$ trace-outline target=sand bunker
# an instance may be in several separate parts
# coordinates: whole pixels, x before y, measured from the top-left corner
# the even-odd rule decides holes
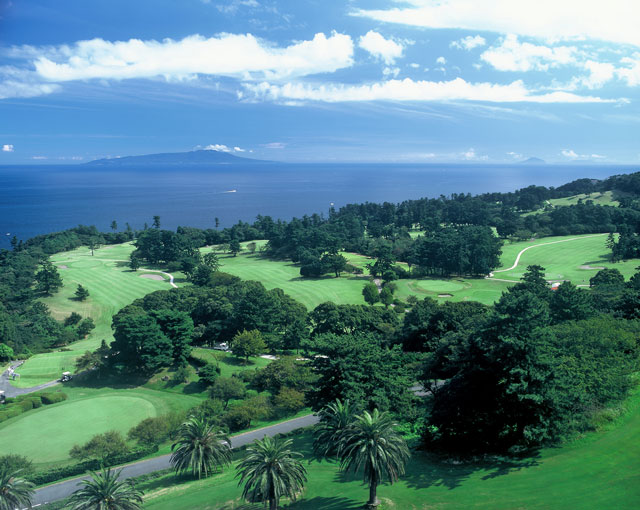
[[[446,293],[442,294],[438,294],[438,297],[441,298],[446,298],[453,297],[453,295],[451,294]]]
[[[161,275],[151,274],[143,274],[139,276],[142,278],[152,279],[150,280],[164,281],[164,279]]]
[[[587,270],[601,270],[606,268],[602,266],[594,266],[586,265],[582,265],[581,264],[580,269]]]
[[[64,265],[60,265],[56,267],[59,269],[64,270],[68,269],[68,266]]]

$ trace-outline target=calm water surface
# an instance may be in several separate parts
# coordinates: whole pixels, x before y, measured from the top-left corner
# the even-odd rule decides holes
[[[636,171],[636,167],[614,166],[518,166],[464,165],[279,164],[267,166],[219,167],[190,169],[162,168],[134,168],[100,169],[78,165],[40,166],[0,166],[0,247],[8,247],[10,238],[6,233],[26,239],[38,234],[61,230],[81,224],[94,225],[106,231],[114,218],[122,229],[127,221],[135,228],[141,228],[145,222],[151,223],[153,215],[160,215],[163,228],[173,229],[178,226],[213,227],[215,216],[220,219],[221,226],[229,226],[240,220],[251,222],[259,214],[285,219],[317,212],[326,214],[332,202],[337,208],[348,203],[388,201],[392,202],[457,193],[479,193],[495,191],[510,191],[531,185],[557,186],[581,177],[599,178]]]

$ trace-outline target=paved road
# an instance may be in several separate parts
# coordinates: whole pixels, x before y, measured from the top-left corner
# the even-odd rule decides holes
[[[237,448],[248,444],[255,440],[268,436],[290,432],[297,429],[311,426],[318,422],[318,418],[314,414],[305,416],[260,429],[236,435],[231,438],[232,447]],[[63,499],[69,496],[80,487],[80,481],[89,477],[85,476],[50,485],[37,490],[32,501],[33,506]],[[121,478],[130,478],[169,468],[170,455],[162,456],[129,464],[122,469]]]
[[[0,390],[5,391],[5,397],[12,397],[37,391],[60,383],[58,381],[52,381],[36,386],[28,388],[15,388],[9,381],[9,369],[0,376]],[[21,361],[11,363],[11,368],[14,369],[18,367],[24,362]]]

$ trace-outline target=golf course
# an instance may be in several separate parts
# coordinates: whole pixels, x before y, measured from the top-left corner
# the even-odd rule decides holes
[[[640,495],[640,472],[637,467],[640,456],[640,394],[638,390],[627,403],[625,414],[599,431],[590,433],[575,441],[559,448],[545,448],[533,455],[520,460],[493,459],[482,462],[445,462],[424,452],[414,452],[404,475],[397,484],[380,486],[378,493],[382,502],[381,509],[442,509],[453,510],[480,509],[505,510],[522,509],[533,510],[600,509],[632,510],[637,508]],[[242,502],[233,467],[204,480],[187,480],[169,475],[140,484],[145,491],[145,508],[151,510],[185,510],[226,509],[259,510],[263,506]],[[283,507],[292,510],[354,510],[362,507],[369,489],[353,476],[346,477],[339,471],[336,463],[318,459],[312,454],[312,436],[306,433],[295,438],[293,448],[304,454],[304,465],[307,470],[308,483],[300,500]]]

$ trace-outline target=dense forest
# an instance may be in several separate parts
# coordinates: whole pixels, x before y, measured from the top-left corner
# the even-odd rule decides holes
[[[301,356],[243,376],[254,386],[294,395],[318,410],[338,398],[392,413],[434,450],[477,452],[514,452],[553,442],[596,425],[624,399],[640,366],[640,273],[626,282],[616,269],[602,269],[590,281],[591,289],[579,289],[567,281],[551,292],[540,266],[530,266],[521,282],[511,287],[492,307],[472,302],[439,304],[430,298],[405,303],[406,308],[324,303],[310,311],[279,289],[266,290],[263,285],[222,273],[215,255],[200,256],[199,247],[220,243],[233,255],[240,250],[239,242],[267,239],[263,256],[289,259],[299,264],[302,276],[352,270],[340,254],[345,249],[376,257],[369,270],[386,282],[406,276],[394,261],[406,261],[413,275],[484,275],[497,266],[503,239],[558,234],[621,233],[608,239],[614,260],[637,255],[640,229],[640,173],[597,181],[582,179],[555,189],[534,186],[511,193],[443,197],[392,204],[357,204],[287,222],[264,217],[221,230],[180,227],[174,232],[161,229],[158,216],[150,229],[103,233],[90,226],[13,242],[13,249],[0,252],[4,277],[0,282],[0,329],[5,359],[67,344],[87,333],[86,319],[54,321],[37,297],[56,292],[62,283],[55,267],[46,260],[50,254],[83,246],[90,247],[133,240],[132,268],[143,261],[184,271],[194,285],[151,293],[119,311],[113,318],[114,342],[86,355],[83,366],[116,373],[133,369],[149,376],[161,368],[190,362],[192,346],[229,342],[236,353],[248,356],[267,351]],[[545,200],[596,191],[614,191],[621,207],[595,205],[588,201],[570,206],[545,208]],[[419,381],[430,398],[417,397],[409,388]],[[233,423],[219,407],[220,423]],[[414,239],[408,232],[418,228],[423,233]]]

